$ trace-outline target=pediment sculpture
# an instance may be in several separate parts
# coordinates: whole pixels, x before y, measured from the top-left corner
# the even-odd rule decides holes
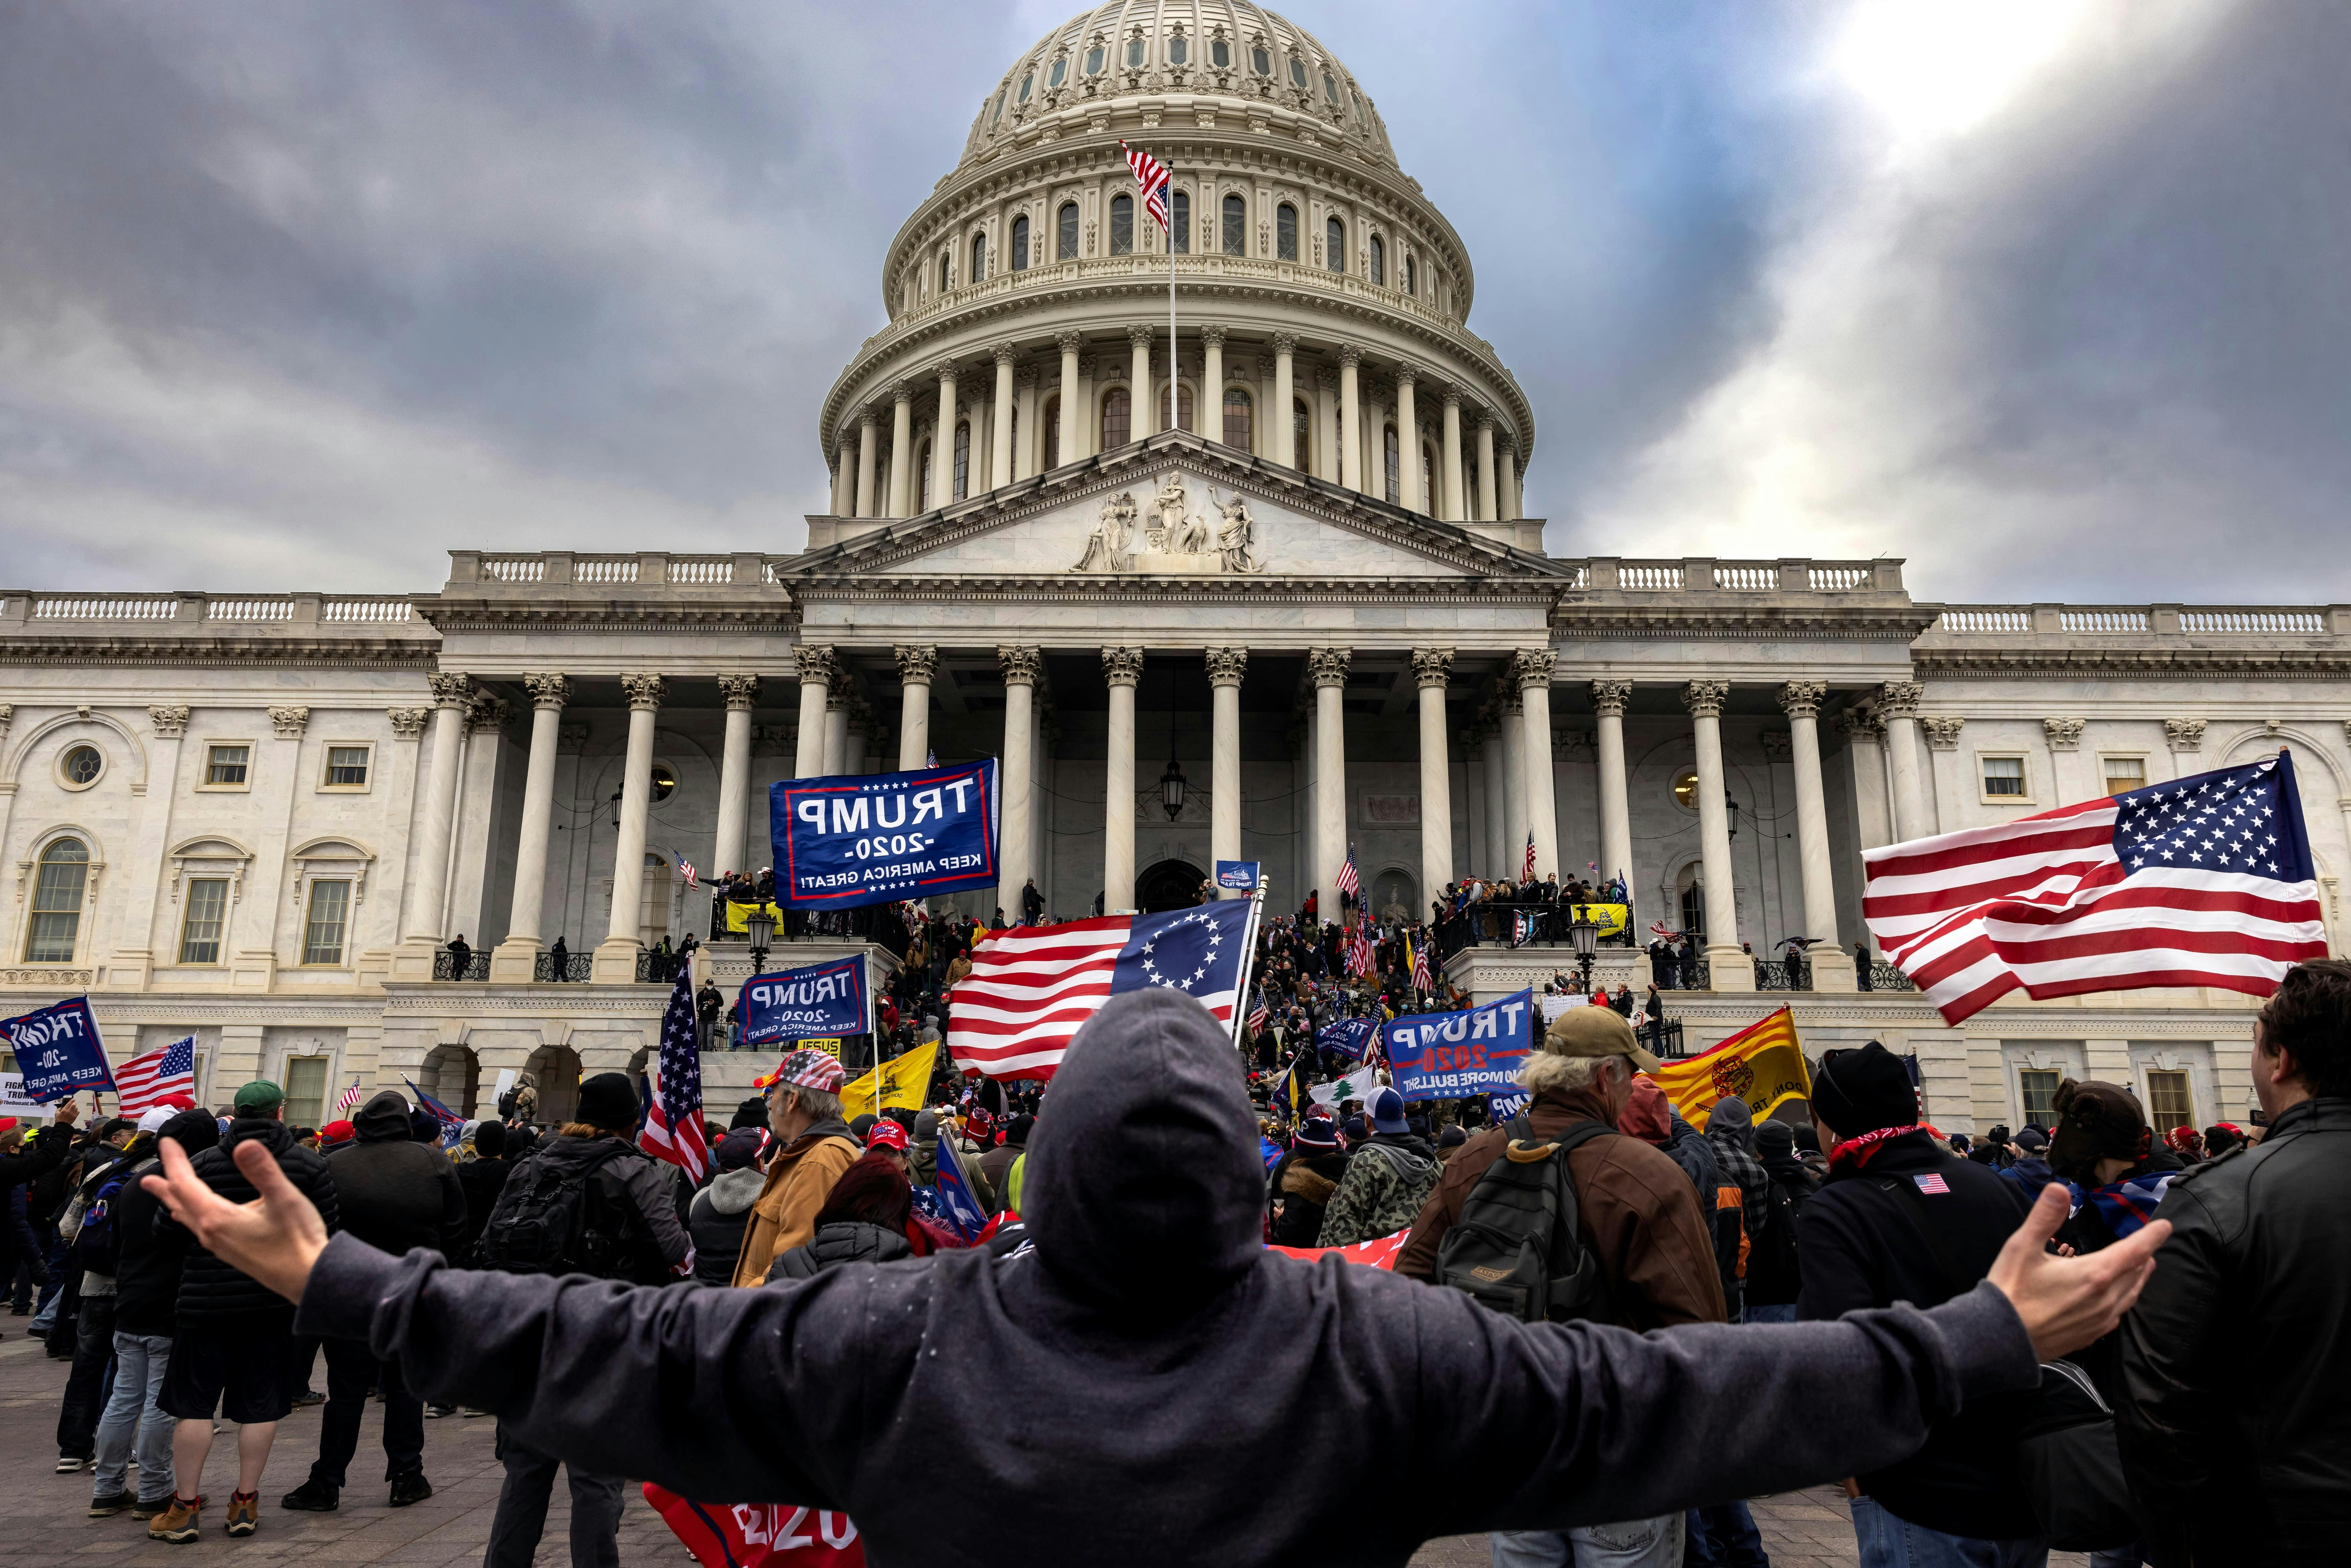
[[[1098,522],[1089,533],[1083,556],[1070,570],[1078,573],[1138,573],[1158,575],[1255,574],[1266,570],[1255,553],[1255,521],[1239,494],[1228,500],[1210,496],[1220,522],[1212,528],[1205,517],[1191,512],[1184,476],[1172,472],[1164,477],[1151,506],[1152,520],[1144,528],[1141,550],[1129,550],[1141,510],[1132,492],[1123,492],[1104,501]]]

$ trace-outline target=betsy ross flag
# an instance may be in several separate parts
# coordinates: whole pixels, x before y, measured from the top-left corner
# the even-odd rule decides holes
[[[2266,997],[2295,962],[2326,956],[2314,865],[2288,753],[1987,827],[1866,851],[1864,917],[1884,951],[1954,1026],[2008,992],[2021,988],[2035,999],[2133,988],[2207,986]]]
[[[133,1118],[160,1104],[167,1095],[192,1096],[194,1069],[193,1037],[189,1036],[126,1061],[113,1072],[120,1115]]]
[[[1350,843],[1344,863],[1335,877],[1336,891],[1347,894],[1359,894],[1361,884],[1353,847]]]
[[[1076,1030],[1114,994],[1156,987],[1180,990],[1205,1004],[1221,1025],[1230,1028],[1248,961],[1247,928],[1253,904],[1235,899],[1157,914],[1101,917],[1046,927],[1015,927],[986,934],[971,956],[971,971],[951,992],[947,1046],[957,1069],[997,1078],[1050,1078]]]
[[[1523,856],[1520,881],[1532,881],[1536,873],[1536,848],[1533,835],[1530,828]]]
[[[1165,231],[1170,226],[1166,197],[1170,178],[1168,170],[1147,152],[1131,148],[1123,139],[1119,144],[1142,191],[1145,209]]]
[[[677,1166],[697,1183],[710,1164],[703,1112],[703,1095],[695,1000],[688,972],[681,968],[662,1023],[657,1092],[652,1101],[639,1137],[640,1145],[654,1157]]]
[[[339,1098],[337,1102],[337,1109],[347,1113],[360,1103],[360,1077],[355,1074],[353,1082]]]

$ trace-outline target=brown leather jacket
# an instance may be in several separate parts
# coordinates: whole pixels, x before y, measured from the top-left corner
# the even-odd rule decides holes
[[[1595,1137],[1569,1155],[1569,1171],[1580,1202],[1580,1239],[1595,1252],[1621,1325],[1641,1331],[1688,1322],[1722,1322],[1727,1314],[1712,1241],[1691,1180],[1671,1158],[1636,1137]],[[1469,1192],[1503,1149],[1506,1133],[1491,1126],[1470,1138],[1446,1165],[1437,1186],[1424,1206],[1395,1265],[1397,1273],[1430,1280],[1442,1239],[1459,1215]],[[1596,1090],[1545,1091],[1527,1110],[1537,1136],[1553,1137],[1577,1120],[1609,1121],[1604,1101]]]

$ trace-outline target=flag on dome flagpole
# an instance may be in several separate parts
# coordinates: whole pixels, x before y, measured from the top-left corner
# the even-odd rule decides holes
[[[2090,992],[2152,987],[2212,987],[2266,998],[2294,964],[2327,953],[2315,873],[2289,753],[2011,821],[1865,852],[1864,916],[1882,949],[1954,1026],[2013,989],[2040,1000]]]
[[[1171,227],[1167,198],[1171,172],[1148,152],[1132,148],[1122,139],[1120,146],[1142,191],[1144,208],[1165,231]]]
[[[663,1020],[660,1043],[657,1093],[651,1105],[638,1141],[649,1155],[676,1166],[698,1183],[709,1164],[703,1113],[704,1099],[699,1058],[697,1022],[688,966],[682,966]]]
[[[1532,881],[1536,872],[1536,849],[1534,836],[1530,829],[1526,841],[1522,863],[1521,881]]]
[[[188,1036],[126,1061],[114,1074],[120,1115],[135,1117],[162,1103],[167,1095],[193,1095],[194,1037]]]

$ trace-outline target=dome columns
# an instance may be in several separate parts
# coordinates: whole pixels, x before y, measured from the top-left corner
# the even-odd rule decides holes
[[[1270,440],[1264,444],[1277,463],[1291,467],[1297,466],[1295,448],[1294,394],[1294,358],[1299,340],[1296,333],[1282,331],[1274,333],[1271,340],[1275,359],[1274,385],[1271,407],[1259,411],[1269,423],[1265,430]]]
[[[1426,497],[1422,497],[1416,401],[1417,372],[1409,366],[1398,366],[1395,378],[1396,392],[1396,423],[1401,449],[1399,470],[1399,505],[1408,511],[1426,512],[1430,509]]]
[[[1203,357],[1201,385],[1201,408],[1198,418],[1201,434],[1207,439],[1221,442],[1224,438],[1222,417],[1224,380],[1223,350],[1228,331],[1221,326],[1211,325],[1200,328]]]
[[[1481,413],[1477,420],[1478,502],[1477,516],[1479,520],[1491,522],[1498,521],[1495,462],[1494,421],[1490,415]]]
[[[1012,473],[1012,455],[1013,420],[1008,416],[1014,405],[1014,380],[1018,349],[1009,340],[995,343],[990,350],[995,368],[995,388],[991,423],[991,452],[988,477],[989,488],[1008,483]]]
[[[1461,485],[1461,430],[1460,414],[1461,394],[1458,388],[1447,387],[1443,398],[1442,476],[1440,487],[1443,498],[1442,520],[1457,523],[1466,520]]]
[[[1342,344],[1335,350],[1339,362],[1341,484],[1345,487],[1361,493],[1364,489],[1360,373],[1362,350],[1351,344]]]

